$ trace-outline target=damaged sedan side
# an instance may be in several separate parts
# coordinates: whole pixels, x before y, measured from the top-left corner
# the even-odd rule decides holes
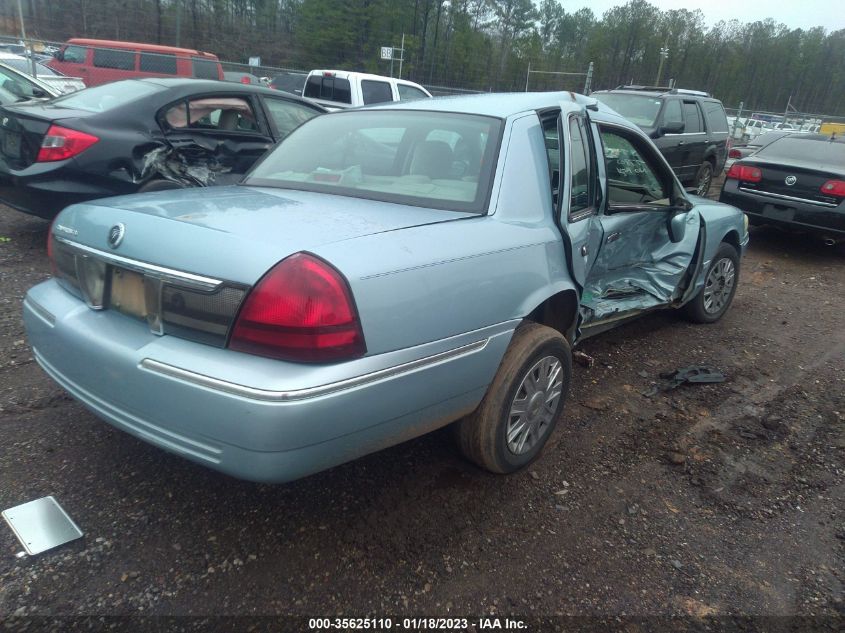
[[[49,219],[69,204],[116,195],[157,190],[236,183],[266,151],[307,120],[326,111],[321,107],[305,100],[263,87],[195,79],[145,79],[120,81],[95,87],[44,103],[9,106],[0,109],[0,200],[18,210]]]

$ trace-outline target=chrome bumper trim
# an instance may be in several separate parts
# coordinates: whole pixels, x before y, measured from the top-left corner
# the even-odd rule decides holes
[[[175,284],[208,291],[216,290],[224,281],[157,265],[128,258],[77,243],[54,234],[55,239],[71,248],[95,257],[112,264],[143,274],[152,275]]]
[[[259,389],[223,380],[181,368],[149,358],[143,359],[139,365],[142,369],[195,384],[202,387],[254,400],[274,402],[286,402],[313,398],[353,388],[408,373],[480,351],[489,343],[488,338],[409,362],[339,381],[315,387],[285,391]]]
[[[764,191],[742,187],[738,187],[739,190],[746,193],[756,194],[762,196],[804,203],[827,208],[835,208],[839,206],[838,204],[822,202],[813,200],[790,196]]]

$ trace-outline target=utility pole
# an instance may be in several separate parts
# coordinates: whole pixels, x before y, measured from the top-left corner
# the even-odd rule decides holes
[[[21,0],[17,0],[17,5],[20,23],[21,38],[25,46],[29,51],[29,56],[31,67],[31,76],[36,77],[37,75],[36,62],[32,48],[27,41]]]
[[[584,91],[583,95],[589,96],[590,92],[594,68],[594,63],[591,61],[589,64],[585,82]]]
[[[660,57],[660,61],[655,82],[655,86],[659,86],[663,68],[664,62],[668,57],[669,52],[668,43],[667,41],[667,45],[661,48],[659,52]]]
[[[176,12],[176,29],[175,38],[176,46],[179,47],[180,45],[181,17],[181,0],[176,0],[175,4]]]

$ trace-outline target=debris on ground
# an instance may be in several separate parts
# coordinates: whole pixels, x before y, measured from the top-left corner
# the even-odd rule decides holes
[[[670,382],[663,386],[655,385],[650,389],[641,394],[647,397],[650,397],[662,391],[669,391],[674,389],[683,384],[697,384],[720,383],[725,382],[727,378],[724,374],[718,370],[705,366],[689,366],[677,370],[661,373],[659,377]]]

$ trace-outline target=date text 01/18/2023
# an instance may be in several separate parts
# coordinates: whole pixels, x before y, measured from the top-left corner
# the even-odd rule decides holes
[[[503,617],[458,618],[415,617],[398,619],[373,617],[371,618],[310,618],[308,624],[309,630],[362,630],[385,631],[394,629],[404,631],[445,631],[457,633],[468,631],[493,630],[527,630],[528,626],[523,620]]]

